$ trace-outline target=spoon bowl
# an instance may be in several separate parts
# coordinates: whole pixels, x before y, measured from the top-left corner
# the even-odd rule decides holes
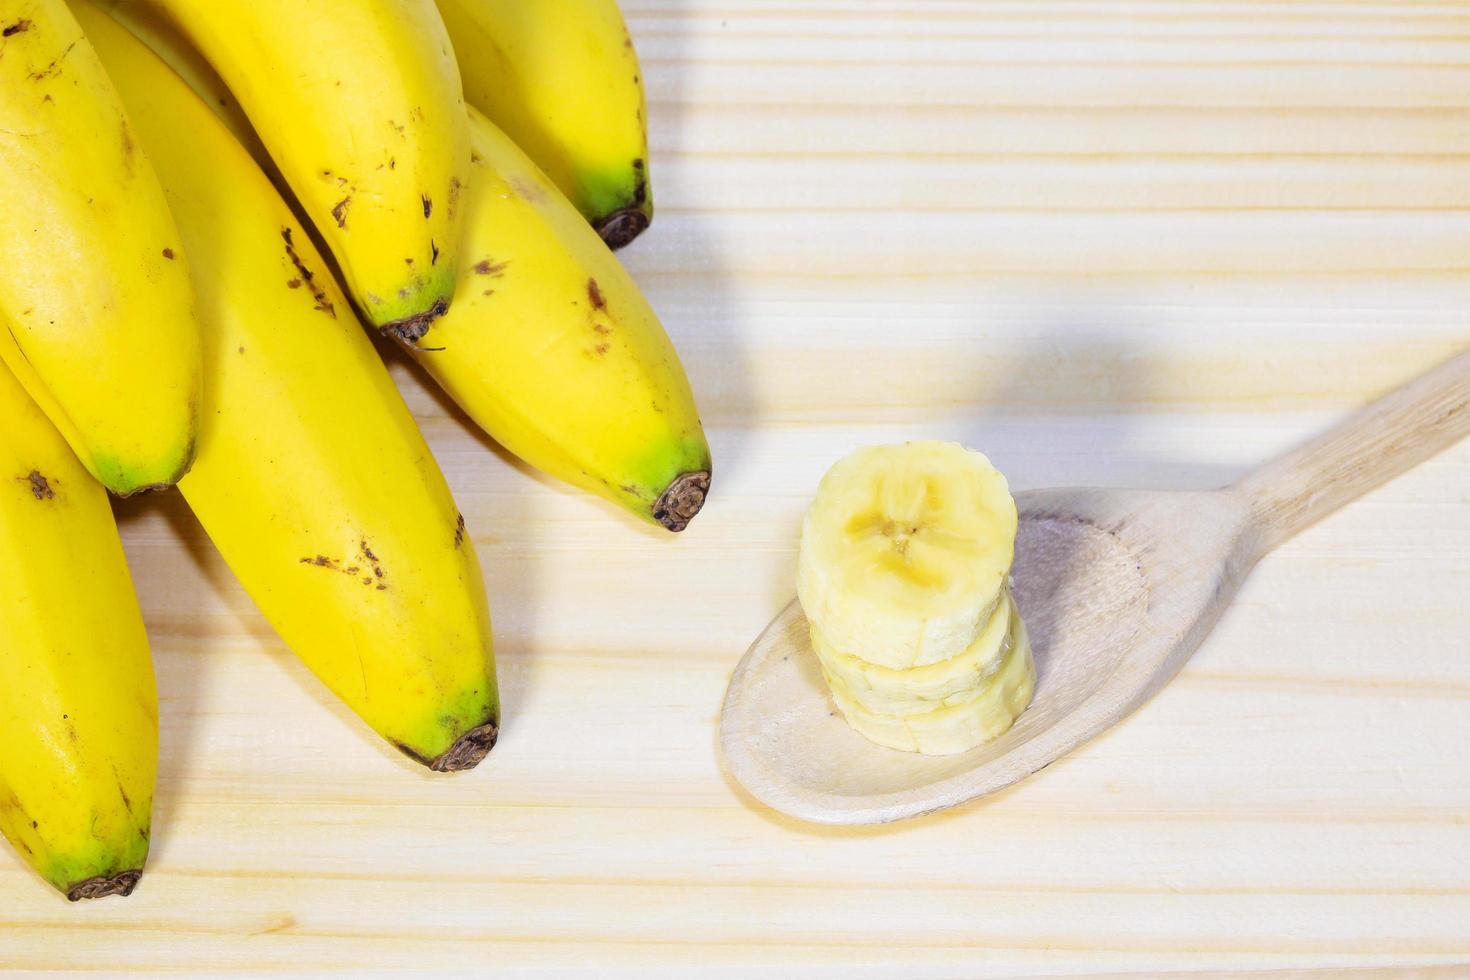
[[[723,749],[732,774],[764,803],[802,819],[833,824],[881,823],[918,815],[992,793],[1046,766],[1131,710],[1176,672],[1206,633],[1233,592],[1238,577],[1199,574],[1191,569],[1239,570],[1250,561],[1242,537],[1248,511],[1239,494],[1063,490],[1022,494],[1012,590],[1030,634],[1038,676],[1033,704],[1003,736],[967,752],[948,756],[927,756],[878,747],[848,727],[828,695],[799,605],[793,601],[751,648],[735,673],[722,717]]]
[[[829,824],[882,824],[950,807],[997,791],[1039,771],[1124,718],[1168,683],[1202,643],[1258,560],[1287,538],[1470,433],[1470,357],[1468,352],[1375,404],[1314,442],[1222,491],[1188,492],[1075,489],[1022,493],[1013,580],[1016,601],[1030,633],[1038,675],[1033,702],[1005,735],[962,754],[927,756],[878,747],[848,727],[827,692],[800,607],[793,601],[755,642],[734,671],[721,713],[721,745],[725,764],[734,777],[763,803],[800,819]]]

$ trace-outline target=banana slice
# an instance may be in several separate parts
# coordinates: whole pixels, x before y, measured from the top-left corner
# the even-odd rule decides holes
[[[898,716],[875,712],[859,703],[840,680],[829,675],[830,694],[849,724],[863,736],[881,746],[929,755],[947,755],[967,751],[1004,733],[1027,707],[1034,691],[1035,671],[1029,640],[1023,622],[1016,616],[1015,644],[1003,659],[1001,669],[985,682],[979,694],[973,699],[926,713]]]
[[[1013,559],[1018,514],[1005,479],[983,455],[953,443],[929,441],[861,449],[837,463],[825,475],[804,522],[798,572],[798,594],[804,610],[832,649],[885,668],[906,669],[955,658],[973,645],[992,615]]]
[[[863,706],[880,713],[899,715],[929,712],[950,704],[972,699],[988,679],[998,672],[1015,641],[1013,625],[1021,620],[1008,591],[1003,590],[993,614],[975,642],[958,656],[922,667],[900,670],[874,665],[833,649],[817,625],[810,626],[812,644],[826,673],[840,681],[850,696]]]

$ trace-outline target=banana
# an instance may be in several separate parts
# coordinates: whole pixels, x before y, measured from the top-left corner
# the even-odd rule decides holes
[[[645,99],[638,57],[616,0],[558,0],[554,3],[519,0],[437,0],[458,57],[466,98],[525,150],[614,249],[629,243],[647,227],[654,213],[649,184]]]
[[[850,696],[864,706],[878,712],[899,715],[931,711],[943,705],[968,699],[1000,668],[1015,641],[1013,626],[1021,617],[1008,593],[1002,596],[996,610],[974,643],[957,657],[921,667],[899,670],[878,666],[837,651],[828,644],[815,624],[811,624],[811,641],[825,672],[840,681]]]
[[[683,530],[702,507],[710,486],[711,457],[689,384],[672,342],[630,275],[566,198],[506,135],[471,107],[469,115],[473,153],[470,179],[461,201],[465,227],[455,305],[415,340],[394,335],[485,432],[530,465],[618,504],[643,519],[677,532]],[[229,101],[175,37],[146,25],[138,33],[214,107]],[[216,115],[236,128],[235,116],[222,108]],[[237,139],[250,133],[234,128]],[[137,21],[119,16],[131,28]]]
[[[798,592],[818,660],[832,698],[851,727],[877,745],[935,756],[963,752],[1004,733],[1027,706],[1034,690],[1035,672],[1028,632],[1007,586],[1019,518],[1005,479],[983,455],[952,443],[915,442],[861,449],[835,464],[824,477],[804,521],[798,567]]]
[[[798,564],[798,593],[803,609],[832,649],[882,667],[904,670],[951,659],[973,644],[990,618],[1007,580],[1014,553],[1018,514],[1004,477],[980,454],[951,443],[916,442],[862,449],[835,464],[824,477],[804,520]]]
[[[157,762],[157,702],[147,637],[106,493],[88,474],[60,434],[5,367],[0,364],[0,416],[6,420],[0,439],[0,784],[0,831],[43,878],[73,900],[131,893],[142,872],[149,847],[150,816]]]
[[[173,483],[188,469],[194,453],[201,372],[198,328],[184,251],[150,163],[138,149],[117,94],[63,0],[0,0],[0,201],[0,266],[0,358],[56,425],[91,474],[119,495]]]
[[[471,108],[474,164],[465,199],[467,233],[456,304],[418,345],[408,345],[415,358],[482,428],[504,447],[539,469],[618,503],[635,514],[675,532],[683,530],[702,506],[710,484],[711,458],[689,383],[671,341],[630,275],[564,197],[506,135]]]
[[[1035,672],[1029,639],[1020,617],[1012,619],[1012,642],[997,671],[970,697],[953,701],[932,711],[899,715],[879,712],[865,706],[839,678],[828,676],[829,688],[833,700],[853,728],[869,740],[886,747],[929,755],[945,755],[967,751],[1004,733],[1029,704],[1034,690]]]
[[[154,19],[193,43],[232,90],[279,169],[340,266],[350,293],[373,326],[414,338],[451,303],[458,259],[460,198],[469,165],[468,131],[460,79],[448,36],[431,0],[254,0],[250,2],[202,3],[197,0],[110,0],[122,15]]]
[[[240,103],[204,55],[182,35],[178,26],[159,7],[130,0],[91,0],[156,52],[167,51],[166,63],[209,103],[215,114],[223,119],[236,137],[281,188],[286,185]]]
[[[208,372],[198,460],[179,488],[228,564],[286,643],[338,697],[399,750],[438,771],[474,767],[494,745],[500,712],[481,567],[445,480],[374,349],[302,228],[246,151],[182,80],[123,28],[94,7],[74,1],[75,10],[130,107],[141,142],[152,155],[197,270]]]

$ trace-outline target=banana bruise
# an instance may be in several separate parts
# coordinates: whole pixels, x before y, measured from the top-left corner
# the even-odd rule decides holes
[[[152,152],[187,245],[195,253],[208,368],[204,420],[196,465],[179,489],[240,582],[291,649],[361,718],[404,753],[439,772],[472,768],[492,749],[498,732],[499,704],[484,583],[472,542],[442,474],[372,345],[301,226],[245,150],[182,80],[118,23],[84,2],[73,4],[135,116],[140,141]]]
[[[437,0],[458,57],[467,100],[519,145],[615,250],[627,244],[647,228],[653,217],[643,76],[632,40],[616,0],[562,0],[538,3],[521,0]]]
[[[370,324],[411,334],[422,330],[451,304],[458,260],[460,199],[467,177],[469,150],[461,82],[448,37],[432,0],[260,0],[214,4],[188,0],[109,0],[126,18],[148,19],[193,44],[232,91],[279,170],[338,263],[352,297]]]
[[[0,556],[0,831],[30,866],[72,901],[130,893],[138,882],[149,850],[150,819],[157,764],[157,700],[147,638],[107,495],[80,464],[66,442],[4,365],[0,367]]]
[[[964,752],[1005,732],[1030,702],[1036,676],[1028,636],[1008,586],[1018,518],[1006,481],[983,455],[951,443],[917,442],[865,448],[836,463],[825,475],[803,524],[798,573],[798,594],[808,620],[812,644],[835,704],[854,729],[881,746],[926,754]]]
[[[0,239],[0,358],[63,434],[89,472],[114,492],[124,495],[176,482],[193,461],[201,383],[200,344],[186,255],[150,163],[137,144],[116,92],[63,0],[11,0],[0,6],[0,211]]]

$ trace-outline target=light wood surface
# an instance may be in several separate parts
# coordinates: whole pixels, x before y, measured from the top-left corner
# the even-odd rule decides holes
[[[124,505],[125,533],[156,649],[164,725],[155,857],[133,898],[71,908],[0,853],[0,965],[22,967],[307,971],[344,967],[528,974],[897,977],[1409,967],[1470,962],[1470,447],[1461,445],[1297,538],[1261,564],[1210,639],[1165,693],[1107,735],[1018,787],[982,803],[883,829],[815,829],[766,812],[721,775],[714,742],[720,695],[741,652],[792,596],[798,516],[823,469],[858,444],[920,436],[963,439],[988,453],[1020,488],[1070,485],[1208,488],[1224,484],[1470,343],[1470,6],[1454,3],[1207,0],[627,0],[651,90],[659,219],[627,255],[686,356],[716,449],[716,489],[706,512],[678,540],[643,531],[599,503],[541,482],[491,451],[400,366],[405,391],[454,487],[489,576],[508,715],[503,741],[480,771],[448,780],[415,771],[338,709],[272,636],[174,498]]]

